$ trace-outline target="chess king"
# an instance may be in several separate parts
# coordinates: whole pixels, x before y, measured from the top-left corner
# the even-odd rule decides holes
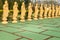
[[[14,2],[13,9],[13,19],[12,23],[17,23],[17,18],[18,14],[19,10],[18,12],[18,6],[17,2]]]
[[[34,20],[38,20],[38,14],[39,10],[38,7],[38,3],[36,3],[34,15]]]
[[[30,1],[28,8],[28,21],[29,21],[33,20],[31,18],[33,10],[32,9],[32,5]]]
[[[40,10],[39,19],[43,19],[43,12],[44,12],[43,8],[43,4],[40,5]]]
[[[7,24],[8,22],[7,23],[8,12],[9,14],[8,4],[7,0],[6,0],[4,5],[3,6],[3,14],[2,19],[3,21],[2,22],[3,24]]]
[[[21,17],[20,15],[21,20],[19,21],[24,22],[25,22],[25,15],[26,11],[24,2],[23,1],[21,8]]]

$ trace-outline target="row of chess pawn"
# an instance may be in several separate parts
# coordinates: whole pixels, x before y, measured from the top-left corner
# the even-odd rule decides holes
[[[39,15],[39,19],[43,19],[43,18],[54,18],[54,17],[58,17],[60,14],[59,13],[60,13],[60,6],[57,5],[55,7],[54,4],[51,5],[51,4],[49,4],[49,7],[47,6],[47,4],[45,4],[43,5],[43,4],[40,4],[40,6],[38,6],[38,3],[36,3],[35,7],[34,6],[35,10],[34,10],[34,13],[32,13],[33,12],[32,8],[33,6],[32,6],[32,3],[29,3],[29,6],[28,6],[28,16],[27,16],[27,20],[30,21],[32,20],[32,17],[31,16],[32,16],[32,14],[33,14],[33,18],[34,20],[38,20],[38,15]],[[4,5],[3,5],[3,16],[2,16],[2,22],[3,24],[7,24],[8,22],[7,22],[7,18],[9,14],[8,3],[7,1],[5,1]],[[17,16],[18,16],[18,12],[20,11],[18,10],[18,5],[17,2],[14,2],[14,5],[13,5],[13,17],[12,18],[13,20],[12,23],[17,23]],[[20,18],[21,20],[19,21],[24,22],[25,21],[25,16],[27,11],[26,10],[24,2],[22,3],[22,6],[21,6],[21,15],[20,15]],[[39,7],[39,8],[38,8]]]

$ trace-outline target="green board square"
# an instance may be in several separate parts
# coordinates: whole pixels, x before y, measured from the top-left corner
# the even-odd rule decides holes
[[[56,37],[48,39],[49,40],[60,40],[60,38],[54,38]]]
[[[38,33],[46,30],[40,29],[38,28],[34,26],[35,27],[27,27],[21,28],[28,31],[37,32],[38,32]]]
[[[41,27],[41,29],[51,30],[56,31],[60,31],[60,28],[50,27]]]
[[[17,36],[9,33],[4,32],[0,32],[0,40],[15,40],[20,37]]]
[[[8,27],[3,27],[5,28],[0,28],[0,30],[2,30],[13,33],[13,32],[24,31],[19,29]]]
[[[44,34],[53,36],[60,37],[60,32],[50,31],[46,31],[41,34]]]
[[[45,35],[34,33],[26,31],[24,32],[19,32],[15,34],[17,34],[25,37],[30,38],[33,40],[43,40],[47,38],[48,37],[50,37]]]

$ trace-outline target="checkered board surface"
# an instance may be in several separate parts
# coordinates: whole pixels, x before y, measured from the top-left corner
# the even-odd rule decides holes
[[[52,19],[48,19],[36,20],[38,21],[33,20],[29,22],[30,21],[26,21],[23,23],[19,21],[15,24],[14,24],[10,22],[8,24],[4,25],[1,23],[0,24],[0,40],[60,40],[60,18],[50,18]]]

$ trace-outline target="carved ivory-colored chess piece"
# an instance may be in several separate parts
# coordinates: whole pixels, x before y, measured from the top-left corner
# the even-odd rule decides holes
[[[51,8],[51,4],[49,4],[48,16],[48,18],[51,18],[51,14],[52,10]]]
[[[26,20],[24,19],[26,11],[24,2],[23,1],[21,8],[21,17],[20,15],[21,20],[19,21],[23,22]]]
[[[60,17],[60,4],[59,7],[59,14],[58,14]]]
[[[54,18],[55,11],[54,4],[52,4],[52,18]]]
[[[17,2],[14,2],[13,11],[13,19],[12,23],[17,23],[17,18],[18,14],[19,10],[18,12],[18,6]]]
[[[47,18],[47,14],[48,10],[47,5],[46,3],[44,6],[44,18]]]
[[[59,10],[58,5],[56,5],[55,17],[58,17],[58,12]]]
[[[43,12],[44,12],[43,8],[43,4],[41,4],[40,9],[39,19],[43,19]]]
[[[38,7],[38,3],[36,3],[34,15],[34,20],[38,20],[37,16],[38,18],[38,11],[39,13]]]
[[[31,18],[33,10],[32,9],[32,5],[33,4],[29,3],[28,10],[28,21],[29,21],[33,20]]]
[[[3,14],[2,18],[3,16],[2,21],[3,19],[2,23],[4,24],[7,24],[8,22],[7,23],[8,12],[9,14],[8,4],[7,0],[6,0],[4,5],[3,6]]]

